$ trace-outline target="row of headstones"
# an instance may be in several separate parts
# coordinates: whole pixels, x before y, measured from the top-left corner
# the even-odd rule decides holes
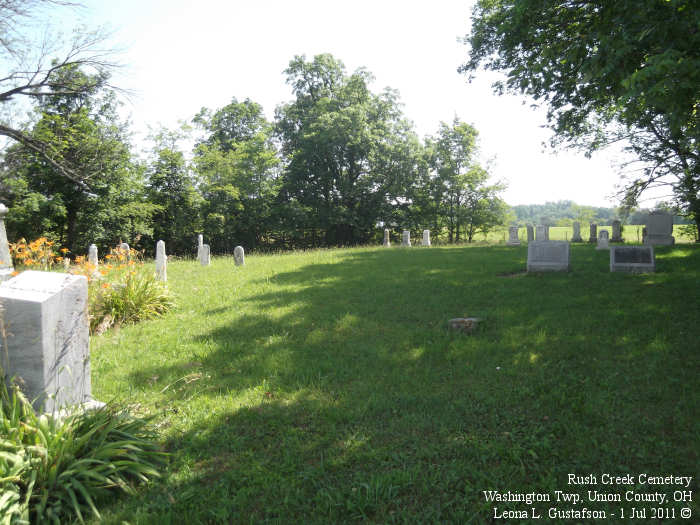
[[[402,235],[402,239],[401,246],[412,246],[411,241],[410,234],[410,230],[403,230]],[[421,243],[422,246],[431,246],[430,234],[430,230],[425,229],[427,230],[423,230],[423,235]],[[384,229],[383,247],[391,247],[390,236],[390,229]]]
[[[203,244],[203,235],[199,233],[198,238],[197,258],[202,266],[208,266],[211,261],[209,244]],[[245,263],[245,254],[243,246],[236,246],[233,253],[234,257],[234,264],[237,266],[243,266]]]
[[[676,242],[672,235],[673,229],[673,216],[663,211],[655,211],[649,213],[646,227],[644,228],[643,245],[672,245]],[[621,235],[621,223],[618,219],[612,222],[612,239],[606,230],[602,230],[598,236],[597,224],[590,224],[588,243],[596,242],[601,243],[601,235],[604,235],[606,247],[608,242],[625,242]],[[549,241],[549,226],[543,225],[538,226],[534,232],[532,225],[527,225],[527,241]],[[513,246],[520,245],[517,226],[511,226],[509,230],[509,239],[506,244]],[[581,236],[579,222],[573,222],[573,233],[572,242],[584,242]]]
[[[607,231],[603,231],[596,249],[610,249],[610,272],[655,272],[655,259],[653,245],[629,246],[608,246],[608,236]],[[532,272],[559,271],[570,271],[570,243],[566,241],[535,241],[528,244],[527,271]]]

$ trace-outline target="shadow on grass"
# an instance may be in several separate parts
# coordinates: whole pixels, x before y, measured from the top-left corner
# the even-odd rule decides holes
[[[139,522],[289,522],[322,523],[362,520],[382,522],[489,522],[493,506],[484,502],[483,489],[552,492],[564,488],[567,472],[667,472],[682,476],[697,472],[698,348],[688,346],[698,338],[700,248],[690,247],[657,249],[659,275],[610,274],[608,254],[587,246],[573,246],[570,274],[523,275],[504,280],[503,274],[523,272],[527,247],[423,248],[345,252],[336,264],[312,264],[274,275],[274,289],[246,298],[248,313],[192,337],[209,349],[192,360],[137,371],[131,381],[146,388],[154,376],[169,384],[158,392],[160,406],[194,422],[167,442],[174,459],[167,483],[156,485],[128,511]],[[448,332],[447,319],[463,316],[483,317],[482,327],[471,337]],[[240,397],[241,406],[221,408],[215,401],[223,396]],[[214,411],[184,414],[195,402]]]

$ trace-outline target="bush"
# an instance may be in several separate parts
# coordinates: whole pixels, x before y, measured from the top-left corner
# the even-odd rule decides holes
[[[134,271],[129,271],[121,282],[114,283],[104,282],[97,282],[91,283],[89,306],[90,316],[90,328],[93,333],[100,333],[114,324],[133,323],[157,317],[169,311],[174,305],[170,295],[164,284],[151,275]]]
[[[2,382],[0,389],[0,524],[43,523],[64,523],[78,519],[82,522],[85,515],[91,513],[100,518],[95,502],[116,489],[133,494],[135,484],[160,476],[157,469],[163,464],[165,455],[154,445],[154,436],[148,429],[146,420],[135,418],[123,410],[111,405],[91,411],[70,413],[61,418],[37,414],[15,385],[9,391]]]

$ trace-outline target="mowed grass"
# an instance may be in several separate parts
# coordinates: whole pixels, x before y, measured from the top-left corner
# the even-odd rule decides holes
[[[378,523],[491,523],[494,509],[528,509],[528,505],[486,503],[482,490],[549,493],[560,490],[585,494],[588,489],[618,492],[617,487],[567,486],[567,474],[693,475],[694,515],[698,515],[698,467],[700,339],[700,246],[657,247],[657,273],[642,275],[610,273],[608,253],[584,244],[571,247],[571,273],[525,275],[527,247],[496,246],[326,250],[266,256],[247,255],[245,267],[235,267],[231,257],[214,257],[209,268],[186,260],[168,266],[169,283],[179,307],[162,319],[110,331],[91,340],[93,392],[99,400],[119,399],[140,413],[152,415],[171,459],[162,480],[103,508],[104,523],[336,523],[362,521]],[[475,335],[449,333],[448,319],[474,315],[484,319]],[[613,511],[619,504],[589,503],[580,506]],[[545,515],[549,504],[535,504]]]

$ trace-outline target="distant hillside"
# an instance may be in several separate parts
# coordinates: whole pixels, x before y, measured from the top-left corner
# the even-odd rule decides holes
[[[579,205],[572,201],[565,200],[554,202],[548,202],[544,204],[518,205],[511,207],[516,218],[516,222],[521,225],[528,224],[546,224],[564,226],[569,225],[575,221],[586,223],[594,222],[600,224],[611,224],[612,220],[619,219],[625,224],[645,224],[647,214],[652,209],[639,209],[632,212],[629,216],[625,217],[620,208],[610,208]],[[674,216],[674,224],[688,224],[688,220],[684,217]]]

